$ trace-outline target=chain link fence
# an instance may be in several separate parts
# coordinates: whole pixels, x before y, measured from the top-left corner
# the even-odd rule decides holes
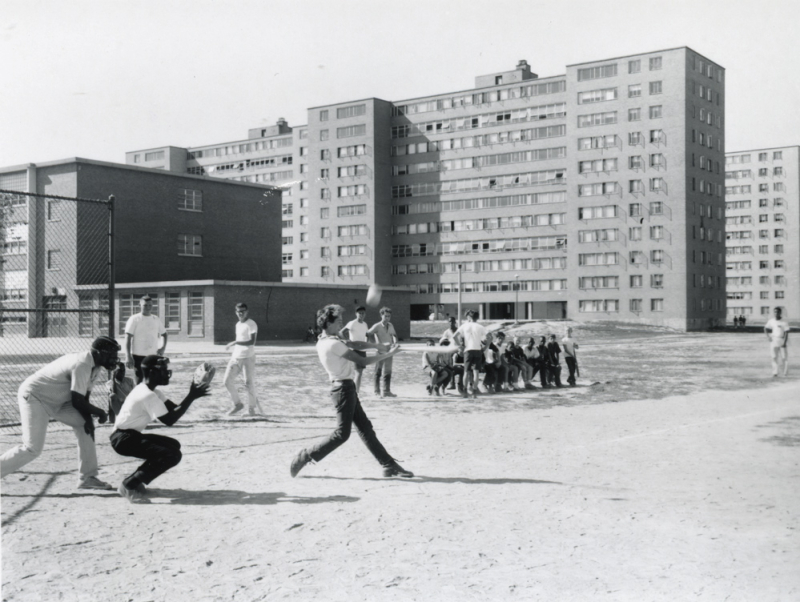
[[[114,337],[113,326],[114,275],[113,270],[113,197],[106,201],[30,193],[0,189],[0,428],[5,432],[19,432],[18,388],[26,378],[51,361],[65,354],[88,350],[94,338],[105,335]],[[94,384],[90,401],[101,408],[106,406],[106,371],[101,371],[101,381]]]

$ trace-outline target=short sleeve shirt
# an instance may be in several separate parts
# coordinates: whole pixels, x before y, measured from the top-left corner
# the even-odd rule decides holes
[[[250,341],[253,334],[257,334],[258,330],[257,324],[250,318],[243,322],[237,322],[235,327],[236,337],[236,341]],[[255,349],[253,345],[235,345],[233,346],[232,359],[239,359],[253,357],[255,354]]]
[[[481,350],[483,341],[485,340],[487,333],[485,327],[475,322],[466,322],[459,327],[455,334],[459,334],[463,337],[465,344],[465,350],[470,351]]]
[[[785,333],[789,332],[790,328],[788,322],[784,320],[778,320],[772,317],[765,325],[765,329],[771,329],[770,337],[771,336],[772,345],[782,345]]]
[[[345,327],[348,331],[349,341],[367,342],[367,335],[369,328],[366,322],[359,322],[357,318],[347,323]]]
[[[575,348],[574,350],[575,340],[570,337],[564,337],[561,342],[565,355],[566,356],[571,357],[575,357]]]
[[[152,421],[166,414],[168,411],[165,405],[167,398],[165,394],[158,390],[150,390],[145,383],[139,383],[128,395],[115,421],[115,430],[134,430],[140,432]]]
[[[164,327],[160,320],[157,316],[153,315],[146,316],[141,313],[138,313],[131,316],[128,320],[125,327],[125,333],[133,337],[131,349],[131,354],[139,356],[144,356],[156,354],[158,349],[159,337],[166,332]]]
[[[355,365],[352,361],[348,360],[343,357],[349,349],[342,341],[335,337],[326,336],[324,333],[317,342],[316,347],[320,361],[327,372],[331,381],[338,380],[352,380],[355,376]]]
[[[383,322],[378,322],[369,329],[368,333],[374,335],[379,343],[386,344],[393,344],[393,337],[397,339],[396,331],[391,323],[385,326],[384,327]]]
[[[94,366],[94,360],[90,351],[65,355],[44,366],[24,381],[20,387],[19,392],[24,396],[32,396],[40,402],[50,414],[57,411],[66,403],[71,401],[71,392],[74,391],[88,398],[91,391],[93,380],[99,375],[101,368]]]

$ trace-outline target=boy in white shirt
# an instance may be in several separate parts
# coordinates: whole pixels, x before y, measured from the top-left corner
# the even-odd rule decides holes
[[[770,347],[772,363],[773,377],[777,377],[779,373],[779,365],[783,365],[782,375],[786,377],[788,370],[788,335],[790,328],[788,322],[782,319],[782,309],[777,306],[774,310],[775,317],[769,320],[765,325],[764,330],[770,342]]]
[[[248,393],[248,411],[250,415],[262,414],[262,409],[257,398],[254,376],[256,359],[255,346],[258,329],[257,325],[253,320],[248,318],[249,314],[247,305],[243,303],[238,303],[235,308],[238,321],[235,327],[236,339],[225,346],[227,351],[233,347],[233,352],[226,369],[224,383],[234,403],[233,407],[227,414],[232,415],[243,409],[235,381],[239,374],[243,374]]]
[[[291,462],[290,473],[294,478],[307,463],[320,461],[344,443],[349,438],[353,424],[358,431],[360,438],[383,468],[383,477],[414,477],[413,473],[402,468],[386,450],[378,439],[358,397],[354,381],[356,365],[365,366],[391,358],[400,351],[399,345],[393,345],[385,352],[388,346],[378,343],[344,341],[338,337],[343,327],[343,307],[336,305],[328,305],[317,312],[317,323],[323,332],[316,345],[319,358],[331,381],[331,398],[337,414],[337,428],[323,441],[299,452]],[[368,357],[363,357],[353,352],[370,348],[379,349],[379,354]]]
[[[342,336],[346,335],[349,341],[367,342],[367,336],[369,327],[365,320],[366,310],[365,306],[359,306],[356,310],[356,318],[346,324],[342,331]],[[356,364],[357,377],[356,375],[356,389],[359,393],[364,368]],[[366,351],[353,350],[359,355],[366,357]]]
[[[460,326],[452,336],[457,345],[465,349],[464,362],[464,374],[465,386],[464,397],[470,396],[474,398],[478,383],[480,370],[483,363],[483,352],[488,346],[487,338],[489,333],[483,326],[477,323],[478,312],[474,310],[466,310],[466,316],[468,321]]]
[[[131,316],[127,321],[125,328],[126,340],[127,368],[134,369],[137,384],[142,381],[142,376],[140,365],[144,357],[148,355],[163,355],[167,344],[168,335],[163,325],[157,316],[151,313],[153,305],[152,298],[148,295],[143,295],[140,300],[140,312]],[[159,346],[159,342],[163,337],[163,345]]]
[[[185,399],[178,406],[171,401],[156,387],[168,385],[172,374],[168,358],[149,354],[141,363],[144,381],[136,386],[126,398],[115,423],[115,430],[110,437],[111,446],[120,455],[145,459],[143,463],[119,485],[118,492],[132,503],[150,503],[146,496],[146,485],[181,461],[180,443],[176,440],[165,436],[142,432],[149,423],[156,418],[165,425],[172,426],[188,409],[195,400],[208,394],[208,385],[197,385],[193,382]]]

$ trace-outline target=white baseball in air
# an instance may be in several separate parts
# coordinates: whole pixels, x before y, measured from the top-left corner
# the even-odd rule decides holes
[[[199,386],[205,384],[209,386],[214,377],[216,370],[214,366],[208,362],[203,362],[196,368],[193,378],[193,383]]]
[[[376,284],[372,284],[369,288],[367,293],[366,300],[366,305],[373,307],[377,307],[380,303],[382,294],[382,290],[380,286]]]

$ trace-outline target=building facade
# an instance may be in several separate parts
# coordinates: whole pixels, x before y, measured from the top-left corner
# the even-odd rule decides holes
[[[762,324],[772,317],[775,307],[781,307],[785,318],[793,322],[800,320],[800,146],[790,146],[727,153],[726,159],[726,217],[727,303],[728,319],[744,316],[748,323]]]
[[[393,285],[412,290],[411,318],[425,319],[435,306],[453,314],[459,301],[488,318],[562,318],[643,322],[685,329],[707,328],[725,320],[724,162],[725,76],[723,68],[686,47],[569,65],[565,74],[540,79],[523,60],[513,70],[476,77],[474,89],[391,102],[373,98],[309,108],[307,125],[291,128],[281,119],[275,127],[251,129],[247,140],[188,149],[169,147],[127,153],[126,162],[252,182],[294,183],[283,198],[282,275],[284,282]]]
[[[73,198],[105,200],[114,195],[115,281],[121,284],[117,296],[117,317],[122,320],[138,310],[138,296],[125,290],[125,284],[206,280],[280,281],[281,230],[280,226],[281,194],[263,185],[204,178],[193,175],[76,158],[60,161],[0,169],[0,189]],[[0,239],[0,311],[3,337],[22,334],[33,337],[97,336],[108,333],[107,313],[91,311],[108,307],[109,211],[106,205],[12,194],[3,199]],[[204,316],[208,315],[203,287],[191,289],[177,284],[163,292],[164,316],[173,316],[171,334],[178,338],[197,336]],[[49,314],[19,311],[39,308],[55,310]]]

